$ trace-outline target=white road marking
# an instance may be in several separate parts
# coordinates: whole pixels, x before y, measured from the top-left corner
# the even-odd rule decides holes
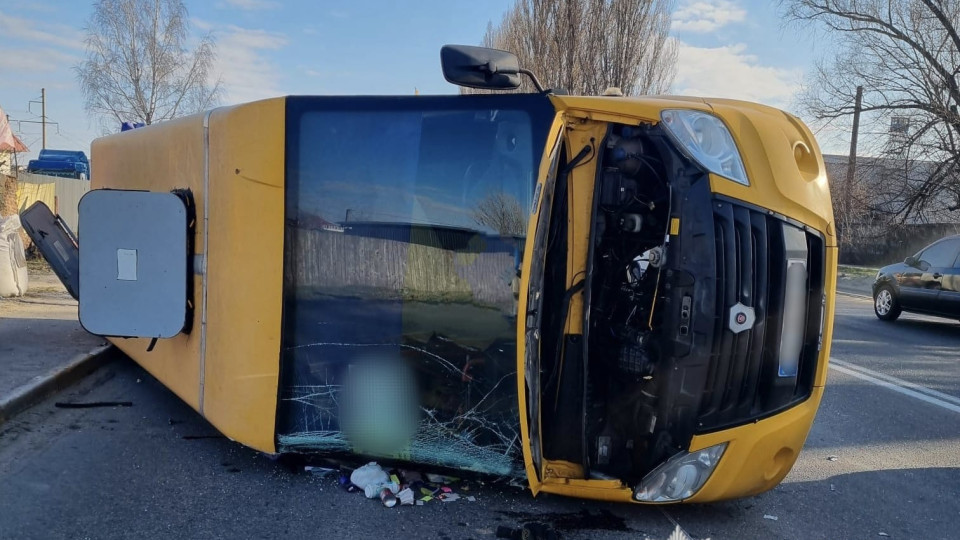
[[[844,373],[878,385],[897,392],[956,413],[960,413],[960,399],[925,387],[911,382],[870,370],[866,368],[831,358],[830,367]]]
[[[894,384],[912,389],[938,399],[960,405],[960,397],[958,397],[934,390],[921,385],[879,372],[871,370],[865,367],[847,362],[831,358],[831,364],[836,364],[846,368],[855,370]]]

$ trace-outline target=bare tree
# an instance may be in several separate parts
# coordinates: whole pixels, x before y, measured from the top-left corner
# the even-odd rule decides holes
[[[479,224],[490,228],[498,232],[502,236],[524,236],[527,224],[522,206],[516,198],[503,192],[492,192],[479,201],[473,213],[473,219]]]
[[[535,72],[546,85],[561,88],[575,94],[598,95],[611,86],[620,88],[625,95],[665,93],[670,87],[676,74],[677,51],[675,42],[669,38],[674,0],[516,0],[515,4],[504,16],[499,25],[489,25],[483,40],[484,46],[507,50],[518,55],[522,66]],[[523,89],[530,92],[533,88],[525,81]]]
[[[942,221],[960,206],[960,94],[957,77],[960,72],[960,2],[943,0],[781,0],[789,20],[815,24],[830,33],[838,45],[830,56],[818,63],[808,86],[801,95],[801,105],[811,116],[827,122],[853,115],[857,85],[864,88],[861,124],[861,132],[873,140],[872,152],[887,159],[883,181],[869,184],[869,212],[892,221]],[[855,206],[857,201],[848,201],[843,208]]]
[[[193,50],[186,49],[189,33],[188,12],[182,0],[99,0],[94,5],[94,12],[86,27],[86,60],[75,68],[88,112],[118,124],[127,121],[149,124],[204,110],[215,104],[219,98],[221,87],[219,78],[212,81],[211,72],[215,56],[215,41],[209,34],[201,38]]]

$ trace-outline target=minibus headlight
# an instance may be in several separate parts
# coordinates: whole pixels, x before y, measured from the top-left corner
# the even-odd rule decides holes
[[[717,117],[708,113],[692,110],[663,110],[661,114],[662,125],[674,141],[685,154],[710,172],[744,185],[749,185],[743,162],[738,149],[726,125]]]
[[[696,452],[676,455],[649,473],[634,490],[634,500],[648,502],[670,502],[681,501],[694,495],[705,483],[715,469],[728,444],[722,443]]]

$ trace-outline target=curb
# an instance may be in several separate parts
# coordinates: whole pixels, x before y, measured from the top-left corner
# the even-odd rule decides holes
[[[837,290],[835,294],[851,297],[870,300],[872,301],[874,297],[861,294]]]
[[[25,384],[18,387],[8,394],[0,397],[0,426],[12,419],[13,417],[46,398],[64,389],[77,382],[106,364],[109,358],[108,352],[113,346],[108,344],[96,348],[89,352],[77,356],[65,365],[54,369],[42,375],[36,376]]]

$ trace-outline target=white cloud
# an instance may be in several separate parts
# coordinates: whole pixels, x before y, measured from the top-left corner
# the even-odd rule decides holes
[[[5,73],[17,72],[21,73],[34,72],[52,72],[61,71],[79,62],[81,58],[50,48],[11,49],[5,48],[0,48],[0,72]]]
[[[746,52],[746,44],[736,44],[712,48],[695,47],[679,41],[678,46],[678,69],[674,84],[677,94],[740,99],[762,103],[781,108],[788,107],[793,96],[800,87],[804,70],[797,68],[781,68],[762,65],[757,57]]]
[[[49,24],[23,18],[15,17],[0,11],[0,34],[6,43],[32,43],[80,50],[84,48],[83,33],[76,28],[60,24]]]
[[[715,31],[731,23],[743,21],[746,15],[746,10],[739,6],[737,2],[729,0],[686,0],[673,15],[672,31],[679,32],[706,33]]]
[[[274,62],[267,56],[266,52],[277,50],[287,45],[288,41],[286,35],[257,29],[249,29],[231,25],[214,31],[217,36],[217,63],[213,72],[220,74],[225,87],[226,101],[236,103],[251,101],[284,94],[279,83],[281,76]]]
[[[280,7],[280,3],[272,0],[226,0],[217,4],[217,7],[223,9],[228,8],[232,8],[250,11],[252,10],[273,9]]]

